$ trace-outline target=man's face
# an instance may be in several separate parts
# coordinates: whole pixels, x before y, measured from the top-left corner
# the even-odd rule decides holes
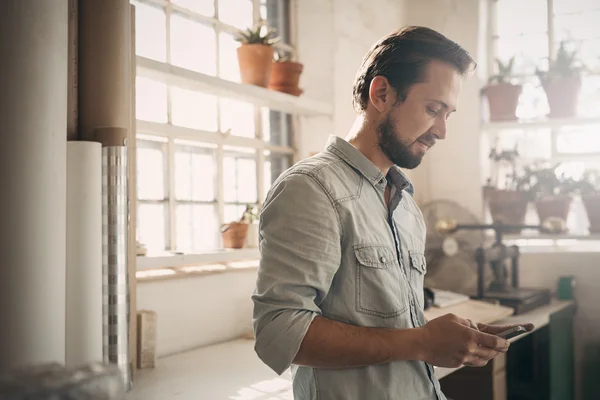
[[[419,165],[424,155],[438,140],[446,138],[446,122],[451,113],[455,111],[462,80],[461,76],[455,68],[448,64],[433,60],[429,65],[425,82],[416,84],[411,87],[404,102],[398,101],[393,101],[391,106],[383,116],[378,126],[379,144],[380,149],[392,163],[402,168],[412,169]]]

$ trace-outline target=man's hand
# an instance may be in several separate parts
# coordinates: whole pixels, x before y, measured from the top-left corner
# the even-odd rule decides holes
[[[422,345],[424,350],[423,359],[431,365],[454,368],[462,365],[484,367],[488,362],[499,354],[507,351],[509,347],[509,341],[494,335],[507,327],[494,327],[482,324],[478,325],[452,314],[448,314],[432,320],[422,327],[423,338]]]
[[[526,329],[527,332],[531,332],[535,328],[533,324],[530,323],[526,324],[519,324],[499,326],[494,325],[490,325],[478,323],[476,326],[479,331],[493,335],[497,335],[507,330],[517,326],[521,326]]]

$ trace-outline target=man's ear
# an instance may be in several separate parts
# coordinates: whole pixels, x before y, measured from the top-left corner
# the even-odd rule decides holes
[[[377,76],[372,79],[369,90],[369,97],[370,101],[377,110],[381,113],[385,112],[389,102],[393,100],[392,96],[391,87],[386,77],[381,76]]]

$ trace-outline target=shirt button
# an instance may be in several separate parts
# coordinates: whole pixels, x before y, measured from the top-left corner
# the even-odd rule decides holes
[[[384,263],[387,261],[385,257],[382,256],[380,259],[381,262]]]

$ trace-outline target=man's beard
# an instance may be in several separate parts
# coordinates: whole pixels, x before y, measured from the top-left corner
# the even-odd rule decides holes
[[[379,146],[380,150],[388,157],[391,162],[401,168],[409,169],[413,169],[419,165],[422,159],[422,155],[414,155],[411,151],[411,145],[414,143],[398,139],[398,136],[395,131],[393,122],[389,114],[382,123],[378,126]]]

